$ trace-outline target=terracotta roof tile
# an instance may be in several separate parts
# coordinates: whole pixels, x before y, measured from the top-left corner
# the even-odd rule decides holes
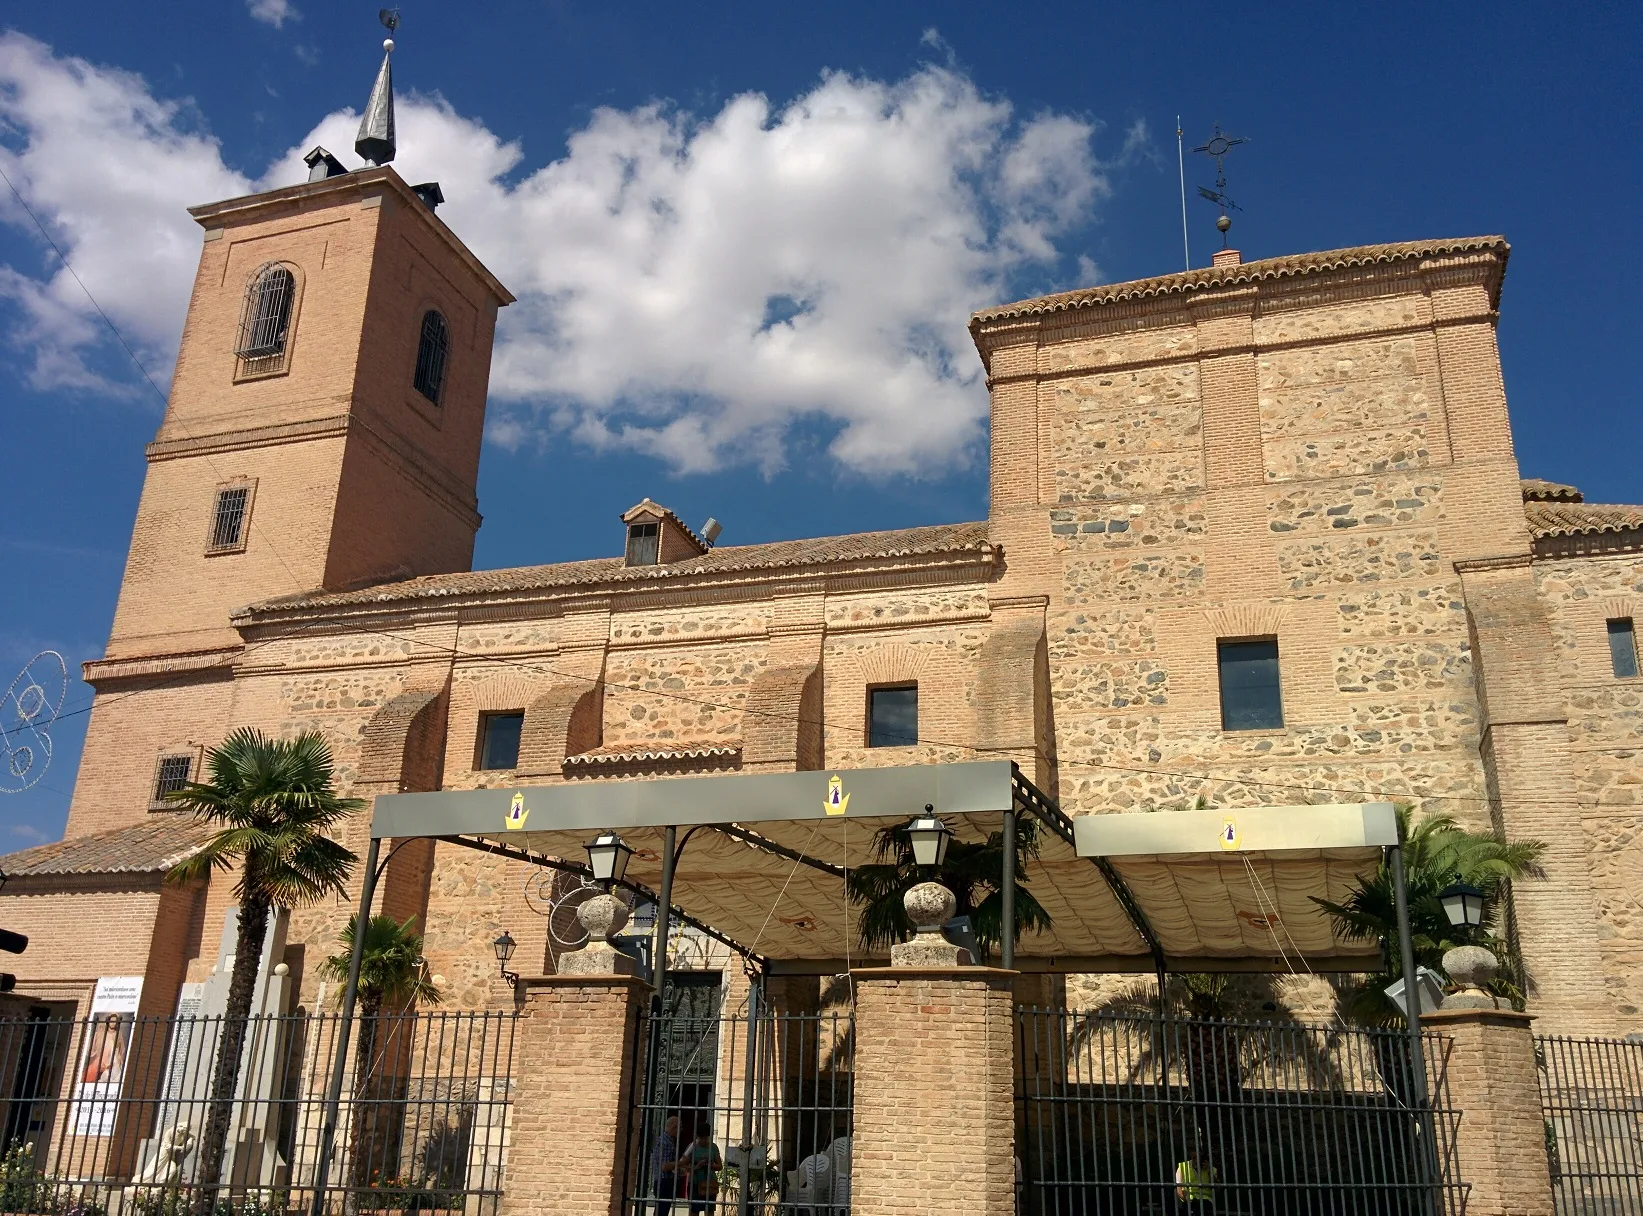
[[[657,583],[697,576],[961,553],[981,555],[990,551],[986,522],[972,522],[712,549],[700,556],[657,566],[626,566],[621,556],[528,567],[426,576],[357,590],[295,595],[269,600],[234,614],[238,617],[255,613],[326,606],[384,604],[414,600],[475,596],[610,584]]]
[[[194,852],[214,833],[211,825],[198,823],[192,815],[180,812],[154,813],[138,824],[94,835],[63,840],[0,856],[0,869],[9,877],[48,875],[144,874],[165,871]]]
[[[1477,237],[1362,246],[1339,250],[1291,255],[1236,264],[1206,267],[1157,277],[1054,294],[985,309],[972,314],[971,328],[989,322],[1154,296],[1160,296],[1340,269],[1488,250],[1506,255],[1510,248],[1502,236]]]
[[[1520,482],[1524,502],[1553,502],[1580,503],[1584,501],[1583,493],[1573,486],[1537,478],[1522,478]]]
[[[1643,530],[1643,506],[1533,501],[1525,504],[1525,512],[1532,536],[1536,539],[1555,537]]]

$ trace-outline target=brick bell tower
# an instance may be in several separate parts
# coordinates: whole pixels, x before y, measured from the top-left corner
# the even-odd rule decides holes
[[[435,214],[443,198],[436,182],[411,187],[390,167],[395,143],[389,56],[385,54],[355,146],[369,166],[350,173],[323,147],[309,152],[307,182],[189,209],[205,233],[165,418],[147,452],[147,471],[106,655],[85,668],[97,695],[68,831],[73,836],[128,824],[150,808],[154,754],[197,751],[196,739],[214,742],[229,722],[195,721],[214,700],[226,716],[228,701],[191,682],[224,682],[242,642],[229,620],[232,610],[273,596],[470,569],[478,515],[476,487],[496,315],[513,297]],[[112,769],[131,769],[132,790],[114,789]],[[147,738],[154,717],[163,717],[165,738]],[[107,712],[109,694],[120,695],[123,711]],[[144,720],[132,721],[132,705],[144,706]]]

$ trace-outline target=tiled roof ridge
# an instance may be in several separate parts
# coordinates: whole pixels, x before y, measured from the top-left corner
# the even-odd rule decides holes
[[[0,869],[10,877],[51,875],[144,874],[166,871],[198,850],[214,829],[183,812],[154,813],[138,823],[90,835],[67,838],[0,856]]]
[[[1520,484],[1524,501],[1579,503],[1584,502],[1584,495],[1577,487],[1540,478],[1520,478]]]
[[[1218,266],[1211,266],[1143,279],[1046,295],[976,311],[971,318],[972,331],[985,323],[1130,300],[1383,263],[1488,250],[1509,254],[1510,246],[1501,235],[1480,236],[1357,246],[1342,249],[1288,255]]]
[[[738,756],[742,750],[741,745],[734,743],[701,743],[611,745],[603,746],[566,756],[563,764],[573,765],[615,764],[641,762]]]
[[[622,557],[596,558],[531,566],[431,575],[349,591],[309,592],[268,599],[235,612],[235,620],[258,613],[328,606],[384,604],[430,598],[527,592],[533,590],[610,583],[652,585],[680,578],[925,556],[956,552],[985,553],[990,550],[987,521],[966,522],[768,542],[760,544],[716,547],[699,556],[658,566],[626,566]]]
[[[1526,517],[1532,536],[1536,539],[1566,536],[1643,531],[1643,505],[1567,502],[1531,501],[1525,504]]]

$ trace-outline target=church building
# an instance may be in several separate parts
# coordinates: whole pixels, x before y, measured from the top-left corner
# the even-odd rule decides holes
[[[146,450],[147,471],[106,651],[83,668],[96,695],[64,840],[1,857],[0,925],[31,937],[3,1012],[84,1016],[103,978],[142,976],[139,1014],[168,1015],[221,964],[234,878],[168,885],[163,877],[206,833],[164,800],[233,728],[324,732],[347,796],[533,787],[1009,759],[1071,818],[1129,811],[1395,801],[1545,845],[1543,876],[1514,885],[1511,917],[1542,1030],[1616,1035],[1643,1030],[1643,699],[1634,623],[1643,617],[1643,507],[1587,504],[1578,489],[1524,477],[1514,450],[1495,331],[1510,248],[1500,236],[1421,240],[1248,260],[1228,248],[1209,267],[983,308],[969,323],[991,395],[990,497],[986,518],[856,535],[719,545],[637,487],[597,559],[474,571],[478,476],[496,318],[514,297],[440,217],[438,184],[408,184],[393,170],[390,119],[368,167],[351,172],[316,147],[308,181],[192,207],[201,253],[163,424]],[[492,947],[499,934],[518,940],[514,969],[551,973],[559,951],[532,867],[423,838],[393,851],[378,892],[379,910],[417,922],[448,1008],[512,1008]],[[288,1009],[326,1003],[320,972],[353,908],[345,901],[292,912],[277,947]],[[1230,903],[1219,928],[1258,953],[1278,923]],[[777,905],[771,930],[799,941],[823,909]],[[1110,958],[1062,959],[1063,973],[1101,973]],[[364,857],[367,811],[344,837]]]

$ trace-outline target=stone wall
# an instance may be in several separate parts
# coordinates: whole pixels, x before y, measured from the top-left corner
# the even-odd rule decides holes
[[[1536,563],[1536,586],[1551,612],[1552,630],[1567,699],[1569,747],[1575,774],[1575,798],[1589,853],[1593,883],[1596,891],[1605,986],[1626,1029],[1643,1028],[1643,680],[1614,677],[1605,623],[1610,618],[1643,618],[1643,555],[1625,554],[1603,557],[1574,558]]]

